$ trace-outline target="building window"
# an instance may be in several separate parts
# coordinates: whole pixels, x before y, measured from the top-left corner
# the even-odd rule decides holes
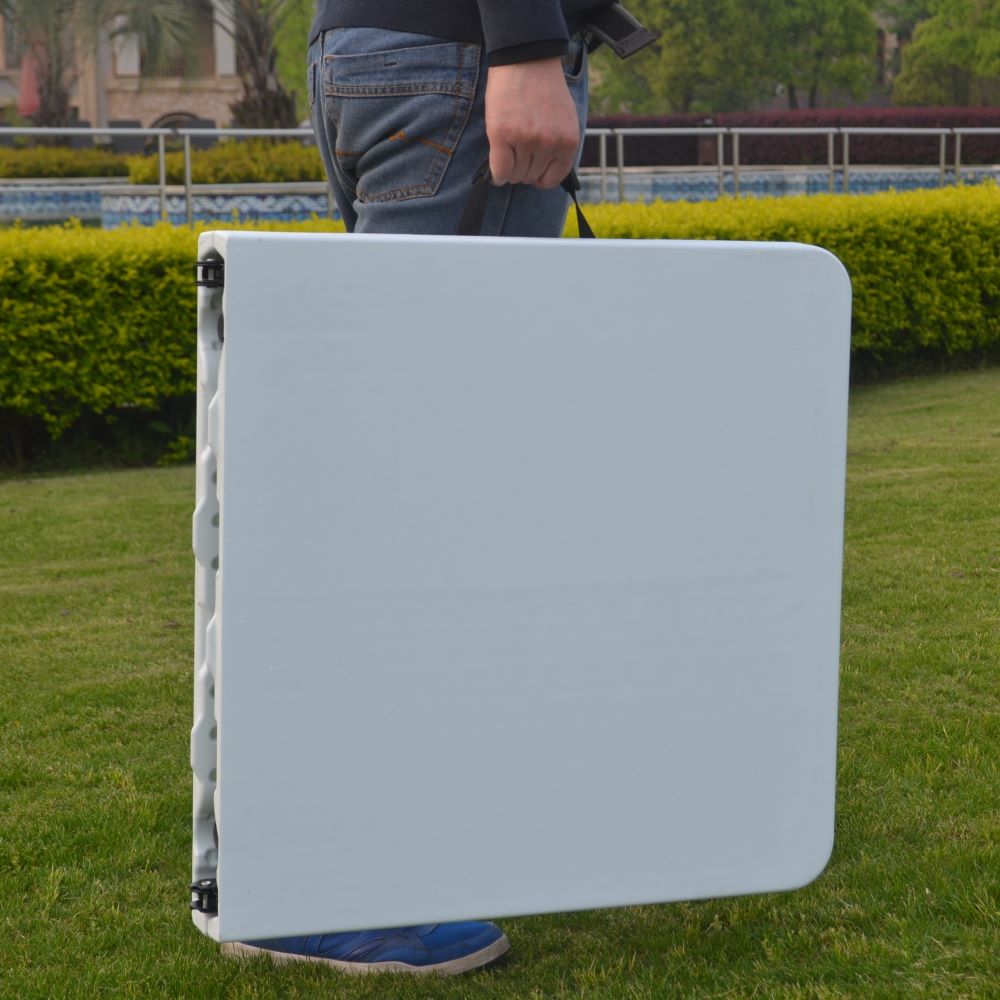
[[[140,71],[142,76],[165,78],[192,77],[215,77],[214,22],[213,6],[210,0],[197,0],[193,5],[193,23],[190,43],[183,50],[177,49],[158,64],[152,64],[144,51],[140,54]]]
[[[21,65],[22,49],[21,39],[11,23],[4,19],[2,23],[3,41],[3,68],[10,70],[18,69]]]

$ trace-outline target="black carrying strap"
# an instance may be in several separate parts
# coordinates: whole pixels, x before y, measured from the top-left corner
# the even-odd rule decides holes
[[[492,186],[488,160],[479,170],[473,180],[472,187],[457,229],[457,236],[474,236],[481,235],[485,217],[489,193]],[[561,186],[572,198],[576,211],[579,234],[581,238],[595,239],[595,234],[584,216],[578,200],[577,193],[580,189],[580,182],[574,170],[562,181]]]
[[[561,185],[570,195],[573,201],[577,218],[579,237],[591,239],[597,238],[585,217],[580,206],[577,193],[581,187],[580,181],[575,171],[571,171],[569,175],[563,181]]]

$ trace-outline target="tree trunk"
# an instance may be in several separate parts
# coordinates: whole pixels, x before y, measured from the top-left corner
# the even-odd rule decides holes
[[[266,89],[257,91],[245,86],[243,95],[240,100],[230,105],[234,125],[247,128],[290,128],[297,126],[297,119],[294,98],[282,89]]]
[[[34,50],[39,65],[39,108],[33,117],[36,125],[48,127],[64,126],[70,124],[70,100],[69,87],[66,80],[67,69],[59,52],[53,53],[48,46],[43,49],[36,46]]]
[[[786,86],[787,91],[788,103],[790,109],[797,110],[799,107],[797,91],[794,83],[789,82]]]
[[[297,125],[295,98],[285,90],[278,78],[276,70],[276,53],[274,39],[276,25],[266,5],[257,0],[232,0],[233,38],[237,49],[243,93],[238,101],[230,105],[234,124],[243,127],[293,127]]]
[[[812,81],[809,92],[809,108],[813,109],[817,107],[820,93],[820,84],[823,74],[825,60],[819,55],[815,61],[812,76]]]

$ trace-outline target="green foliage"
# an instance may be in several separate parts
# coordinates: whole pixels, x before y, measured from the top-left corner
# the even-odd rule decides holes
[[[765,46],[760,31],[760,20],[738,0],[636,0],[627,6],[659,39],[630,60],[622,61],[605,47],[594,55],[595,83],[592,107],[608,114],[624,110],[637,114],[654,114],[667,112],[704,113],[740,107],[762,94],[764,88]]]
[[[305,80],[309,30],[313,16],[315,4],[310,0],[289,0],[287,14],[276,35],[277,60],[276,65],[278,75],[285,89],[295,97],[297,119],[301,121],[309,117],[308,97]]]
[[[874,81],[874,59],[876,44],[876,26],[873,14],[873,0],[769,0],[763,4],[763,27],[768,43],[768,68],[786,88],[790,108],[798,108],[806,95],[809,107],[818,107],[821,97],[835,91],[848,92],[855,98],[861,98]]]
[[[126,177],[129,171],[128,160],[125,156],[104,150],[72,149],[61,147],[42,146],[22,148],[0,148],[0,177],[9,178]]]
[[[0,448],[7,464],[24,462],[40,447],[37,436],[25,444],[32,425],[54,440],[84,419],[124,420],[132,414],[160,412],[165,404],[192,395],[195,384],[195,230],[162,225],[104,231],[70,227],[0,231]],[[617,238],[761,240],[796,241],[824,246],[844,261],[854,284],[853,357],[858,373],[887,375],[923,364],[962,364],[1000,351],[1000,186],[983,186],[901,194],[729,200],[713,203],[594,205],[586,211],[600,237]],[[184,421],[179,416],[161,427],[157,456],[167,447],[166,461],[186,454]],[[307,231],[342,231],[342,225],[319,219],[303,224],[252,225],[246,228]]]
[[[917,25],[913,40],[903,51],[901,72],[895,82],[892,96],[897,103],[923,105],[989,105],[1000,103],[1000,0],[936,0],[933,16]]]
[[[993,184],[963,188],[865,196],[809,196],[772,199],[728,199],[711,203],[606,204],[586,210],[597,235],[607,238],[645,238],[792,241],[822,246],[841,258],[851,276],[854,290],[853,357],[858,373],[888,374],[926,363],[945,365],[959,357],[995,356],[1000,348],[1000,186]]]
[[[170,442],[157,462],[159,466],[164,467],[189,463],[195,459],[196,443],[194,438],[189,435],[181,435]]]
[[[751,5],[735,0],[639,0],[628,5],[660,38],[643,53],[624,63],[606,51],[595,56],[595,110],[612,113],[626,109],[635,114],[702,113],[739,110],[784,86],[793,109],[804,102],[814,108],[833,92],[863,93],[873,80],[876,27],[872,11],[874,0],[763,0]]]
[[[168,462],[188,454],[181,438],[189,432],[183,413],[171,411],[170,402],[194,396],[196,291],[193,268],[197,250],[197,231],[164,224],[148,228],[137,226],[104,231],[71,224],[63,227],[0,230],[0,465],[19,467],[46,453],[48,443],[69,433],[75,455],[120,453],[123,460],[163,456]],[[343,229],[340,224],[318,219],[311,223],[256,225],[251,228],[314,231]],[[123,426],[120,434],[105,434],[100,425],[108,420]],[[224,228],[241,228],[228,221]]]
[[[71,227],[0,231],[0,400],[10,413],[41,418],[52,436],[57,436],[85,411],[100,414],[123,408],[153,409],[165,398],[190,390],[195,371],[190,331],[194,307],[194,287],[191,278],[191,233],[166,227],[150,229],[128,228],[107,232]]]
[[[304,146],[297,142],[274,142],[265,140],[243,142],[227,141],[209,149],[192,151],[192,176],[195,183],[226,183],[320,181],[326,179],[318,150],[313,146]],[[129,162],[129,180],[136,184],[158,184],[158,160],[154,157],[132,157]],[[178,184],[184,181],[183,153],[169,153],[166,158],[169,183]]]
[[[227,16],[219,22],[232,37],[237,53],[237,65],[243,87],[242,96],[230,106],[234,125],[248,128],[293,127],[297,124],[295,97],[286,90],[277,71],[277,35],[292,10],[293,0],[223,0]]]
[[[915,28],[918,23],[932,16],[937,0],[883,0],[879,5],[880,12],[889,17],[893,29],[903,40],[909,40],[912,36]]]

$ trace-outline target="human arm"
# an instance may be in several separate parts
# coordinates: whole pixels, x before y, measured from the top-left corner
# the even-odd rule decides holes
[[[495,184],[530,184],[542,189],[556,187],[571,171],[580,137],[578,113],[564,76],[561,58],[567,47],[568,32],[559,0],[479,0],[489,66],[486,93],[486,130],[490,148],[490,169]]]

